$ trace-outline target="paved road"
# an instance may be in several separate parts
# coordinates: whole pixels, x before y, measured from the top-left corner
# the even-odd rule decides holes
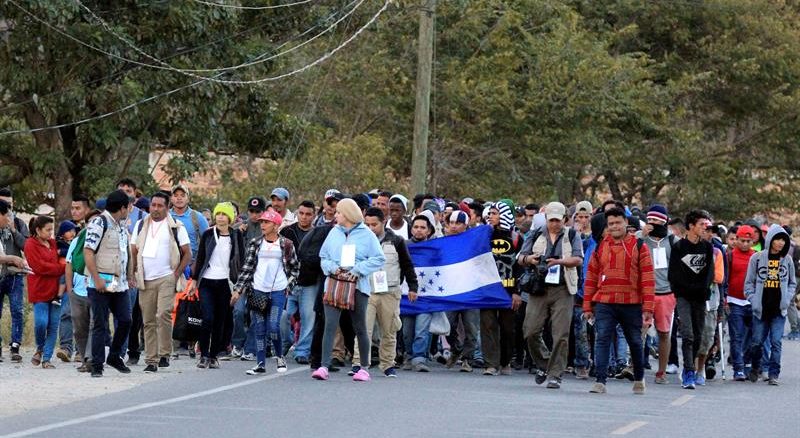
[[[800,435],[800,342],[784,342],[782,386],[772,388],[765,383],[715,382],[694,391],[682,390],[678,384],[659,386],[652,384],[652,373],[647,373],[648,391],[645,396],[634,396],[628,381],[611,381],[606,395],[588,394],[591,382],[565,378],[562,390],[549,390],[535,384],[531,375],[521,372],[512,376],[487,377],[438,368],[428,374],[404,372],[395,380],[376,375],[371,383],[354,383],[343,373],[333,373],[329,382],[313,382],[307,369],[296,366],[283,375],[276,374],[273,365],[266,377],[252,378],[243,373],[250,363],[239,362],[223,363],[223,370],[187,370],[131,390],[89,399],[81,402],[3,419],[0,432],[13,436],[86,437],[100,434],[116,437],[162,436],[171,438],[224,436],[343,437],[369,434],[382,437],[436,436],[485,437],[525,436],[530,437],[577,437],[618,435],[660,437],[791,437]]]

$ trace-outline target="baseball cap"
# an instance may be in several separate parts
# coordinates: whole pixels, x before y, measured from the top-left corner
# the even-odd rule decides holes
[[[327,200],[334,197],[338,194],[342,194],[341,193],[339,190],[335,189],[328,189],[325,194],[324,199]]]
[[[737,238],[748,239],[752,240],[755,239],[755,231],[751,226],[747,225],[741,225],[738,229],[736,233]]]
[[[248,199],[248,211],[262,212],[266,210],[267,201],[263,197],[255,196]]]
[[[272,210],[268,210],[263,212],[258,218],[259,222],[264,221],[272,222],[277,225],[281,225],[283,220],[279,213]]]
[[[588,201],[582,201],[577,203],[575,210],[576,213],[587,213],[591,214],[593,209],[592,204]]]
[[[441,213],[441,209],[439,205],[436,201],[427,201],[423,207],[423,210],[428,210],[434,213]]]
[[[270,196],[271,197],[278,197],[283,200],[287,200],[290,198],[290,194],[288,190],[287,189],[282,187],[278,187],[273,190]]]
[[[398,202],[402,204],[405,210],[406,209],[408,208],[408,199],[404,196],[400,194],[394,194],[389,200],[390,204],[392,202]]]
[[[190,193],[186,186],[182,184],[178,184],[172,187],[171,193],[174,194],[176,191],[181,190],[188,196],[190,196]]]
[[[448,219],[449,223],[459,223],[468,224],[469,220],[468,215],[464,212],[460,210],[456,210],[451,213]]]
[[[563,220],[566,213],[566,207],[562,203],[558,202],[550,202],[545,208],[545,213],[547,221],[554,219]]]

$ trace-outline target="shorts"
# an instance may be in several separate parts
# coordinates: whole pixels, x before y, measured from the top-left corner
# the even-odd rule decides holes
[[[663,333],[671,333],[676,305],[676,299],[674,294],[670,293],[671,294],[655,295],[654,322],[657,331]]]
[[[699,347],[698,354],[706,354],[714,343],[717,324],[717,310],[715,310],[706,312],[704,326],[702,330],[701,341]]]

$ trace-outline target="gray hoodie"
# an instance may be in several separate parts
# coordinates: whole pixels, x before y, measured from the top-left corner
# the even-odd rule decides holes
[[[750,258],[744,286],[744,294],[751,303],[754,316],[761,319],[762,313],[762,296],[768,268],[768,256],[772,241],[779,236],[785,238],[787,243],[780,254],[780,261],[779,276],[781,287],[781,295],[780,308],[782,316],[786,316],[797,284],[795,274],[794,262],[788,254],[790,246],[789,234],[779,225],[773,224],[769,229],[765,241],[765,246],[763,250],[755,254]]]

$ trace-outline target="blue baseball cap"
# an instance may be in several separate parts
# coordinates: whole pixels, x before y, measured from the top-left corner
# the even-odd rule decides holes
[[[277,197],[285,201],[289,199],[290,198],[290,194],[288,190],[286,188],[278,187],[273,190],[270,196],[271,197]]]

